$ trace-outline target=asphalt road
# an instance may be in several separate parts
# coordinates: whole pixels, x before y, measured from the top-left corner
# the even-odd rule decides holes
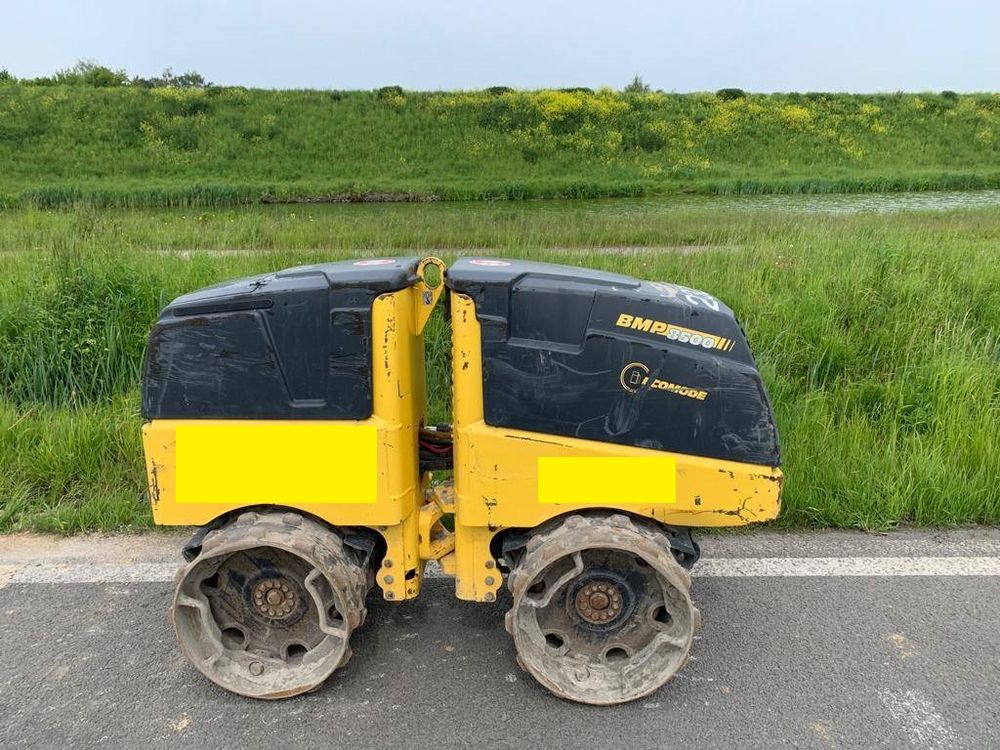
[[[480,605],[455,601],[447,579],[430,579],[420,600],[396,605],[370,599],[369,621],[353,637],[354,659],[316,693],[274,704],[233,697],[209,683],[180,657],[166,615],[172,586],[151,573],[147,582],[86,582],[113,575],[45,576],[57,561],[64,571],[85,563],[86,555],[61,553],[31,572],[24,542],[0,540],[0,644],[0,748],[352,748],[468,747],[473,748],[1000,748],[1000,575],[840,575],[828,564],[821,575],[723,574],[697,577],[693,592],[705,619],[686,671],[652,697],[622,707],[582,707],[551,696],[519,669],[501,619],[509,601]],[[1000,557],[1000,531],[981,531],[875,537],[848,534],[737,536],[709,542],[707,551],[722,559],[758,554],[764,558],[884,555],[980,560]],[[60,546],[36,539],[33,560]],[[157,536],[153,545],[159,551],[175,540]],[[142,564],[141,550],[120,564]],[[113,550],[105,539],[95,549]]]

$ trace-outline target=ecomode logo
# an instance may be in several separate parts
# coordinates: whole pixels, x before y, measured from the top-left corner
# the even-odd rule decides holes
[[[634,393],[638,392],[639,388],[648,383],[649,369],[645,364],[634,362],[629,364],[621,371],[620,378],[620,383],[625,390]]]
[[[630,393],[636,393],[645,388],[652,390],[670,393],[680,396],[702,401],[706,400],[708,396],[707,391],[686,386],[661,379],[650,377],[650,370],[648,366],[639,362],[632,362],[625,366],[620,373],[620,383],[624,389]]]

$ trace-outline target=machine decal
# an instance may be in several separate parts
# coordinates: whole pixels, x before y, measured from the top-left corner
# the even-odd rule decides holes
[[[625,366],[621,372],[619,380],[623,388],[630,393],[635,393],[648,382],[649,368],[644,363],[632,362]]]
[[[616,321],[616,326],[663,336],[670,340],[710,350],[730,351],[734,345],[734,341],[728,338],[687,328],[657,320],[621,313]]]
[[[377,501],[378,461],[378,432],[376,426],[330,421],[193,420],[176,426],[176,502],[188,504],[332,504],[337,503],[372,504]],[[350,467],[349,471],[325,472],[316,469],[335,462],[337,466]]]
[[[705,307],[719,313],[721,306],[719,300],[703,291],[689,288],[681,285],[661,282],[649,282],[652,287],[656,289],[664,296],[670,298],[674,298],[680,296],[688,303],[697,307]]]
[[[599,457],[538,457],[538,502],[545,504],[599,505],[618,504],[668,504],[676,502],[676,460],[674,456]]]
[[[704,390],[690,387],[656,378],[650,379],[649,374],[649,367],[642,363],[634,362],[625,366],[618,377],[623,388],[630,393],[636,393],[641,389],[647,387],[651,389],[664,391],[701,401],[707,400],[708,392]]]

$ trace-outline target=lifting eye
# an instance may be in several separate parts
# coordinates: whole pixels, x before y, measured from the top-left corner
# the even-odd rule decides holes
[[[415,272],[421,281],[414,287],[415,295],[415,312],[416,322],[415,331],[418,335],[423,331],[432,311],[443,291],[444,271],[445,265],[440,259],[433,257],[425,257],[420,262]]]
[[[423,282],[429,289],[436,289],[443,281],[442,269],[436,264],[432,262],[428,262],[423,266],[422,273]]]

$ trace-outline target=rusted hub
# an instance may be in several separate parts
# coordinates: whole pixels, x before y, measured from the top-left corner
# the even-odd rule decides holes
[[[581,588],[575,598],[576,612],[585,620],[594,624],[603,624],[614,620],[621,613],[623,601],[622,595],[615,582],[598,580],[588,583]]]
[[[292,613],[298,602],[298,597],[296,591],[284,578],[270,578],[261,581],[255,585],[253,592],[254,606],[258,613],[273,619],[278,619],[286,617]]]

